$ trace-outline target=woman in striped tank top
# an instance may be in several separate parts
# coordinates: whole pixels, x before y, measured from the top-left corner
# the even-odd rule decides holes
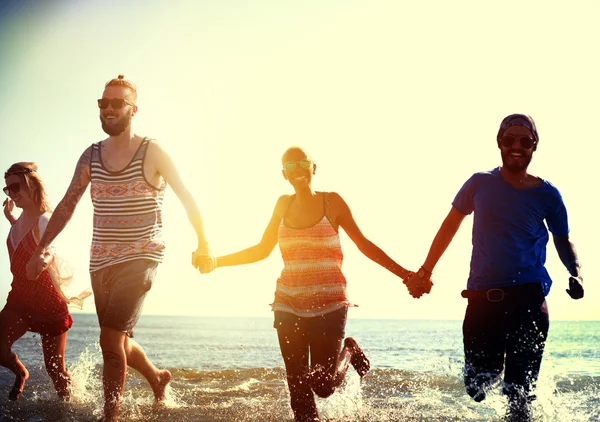
[[[310,184],[317,167],[303,149],[292,146],[282,156],[283,176],[294,188],[295,194],[281,196],[277,202],[271,219],[259,244],[231,255],[216,257],[214,268],[252,263],[267,258],[278,243],[283,257],[284,267],[276,285],[275,297],[272,307],[281,350],[286,369],[294,421],[319,421],[313,393],[321,397],[329,397],[343,381],[350,363],[362,378],[370,368],[369,361],[355,340],[349,337],[344,340],[347,309],[352,305],[346,295],[346,281],[341,269],[343,256],[338,231],[341,226],[364,255],[403,279],[411,274],[387,255],[361,233],[348,206],[336,192],[315,192]],[[200,265],[199,258],[194,264]]]

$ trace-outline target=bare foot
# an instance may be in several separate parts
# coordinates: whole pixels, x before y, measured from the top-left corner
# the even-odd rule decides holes
[[[15,401],[19,399],[23,391],[25,383],[29,377],[29,372],[24,368],[25,373],[22,375],[16,375],[15,380],[13,387],[9,393],[9,400]]]
[[[361,378],[369,372],[370,368],[370,362],[362,350],[357,343],[352,337],[347,337],[344,342],[344,346],[349,350],[351,355],[350,362],[354,368]]]
[[[160,370],[156,384],[152,386],[156,401],[161,401],[165,400],[166,389],[172,377],[171,373],[167,370]]]
[[[56,383],[55,384],[55,388],[58,396],[61,400],[66,401],[70,401],[71,389],[71,374],[66,371],[59,375]]]
[[[120,398],[109,400],[104,402],[104,415],[102,421],[105,422],[118,422],[118,418],[120,407]]]

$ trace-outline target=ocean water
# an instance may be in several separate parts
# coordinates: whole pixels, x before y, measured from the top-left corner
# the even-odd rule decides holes
[[[143,316],[136,329],[136,338],[156,365],[171,370],[173,377],[166,402],[156,405],[145,381],[132,369],[128,376],[122,407],[121,421],[292,421],[282,360],[271,318],[224,318]],[[507,403],[499,385],[492,386],[484,403],[475,403],[465,394],[462,382],[462,350],[461,321],[432,321],[353,319],[350,314],[346,332],[357,340],[371,360],[373,370],[361,381],[351,367],[342,387],[328,399],[316,399],[322,420],[333,421],[502,421]],[[97,421],[102,414],[101,357],[98,341],[99,331],[95,314],[74,314],[74,324],[68,335],[67,363],[74,380],[71,403],[59,403],[44,369],[39,335],[29,333],[15,344],[14,349],[32,374],[19,401],[11,402],[6,398],[14,378],[6,369],[0,367],[0,421]],[[534,411],[534,421],[600,421],[600,321],[578,322],[552,321],[539,381]]]

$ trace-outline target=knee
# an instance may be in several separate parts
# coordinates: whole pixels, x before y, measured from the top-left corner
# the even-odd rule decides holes
[[[326,398],[332,395],[335,391],[335,387],[332,382],[330,378],[326,377],[313,377],[311,380],[311,388],[314,393],[321,398]]]
[[[100,346],[103,351],[110,350],[114,351],[118,349],[122,349],[124,345],[124,340],[125,334],[121,332],[103,327],[101,327],[100,337],[99,340]]]
[[[312,389],[311,389],[309,377],[305,374],[296,376],[290,376],[288,373],[287,379],[290,396],[290,403],[295,415],[302,415],[307,412],[315,406],[314,401],[314,397]]]
[[[313,387],[313,390],[318,397],[323,398],[327,398],[331,396],[335,391],[335,387],[329,386],[321,386],[317,387]]]

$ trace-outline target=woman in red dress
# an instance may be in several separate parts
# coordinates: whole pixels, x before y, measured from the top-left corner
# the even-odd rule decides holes
[[[67,332],[73,323],[66,303],[54,286],[50,275],[47,270],[54,260],[54,255],[48,252],[44,257],[44,270],[37,280],[28,280],[26,274],[26,265],[35,249],[50,216],[50,210],[43,184],[37,172],[37,165],[33,163],[16,163],[11,166],[4,175],[6,185],[3,190],[9,198],[4,201],[4,214],[11,223],[7,243],[13,279],[6,303],[0,314],[0,364],[15,373],[15,383],[9,394],[10,400],[18,400],[30,373],[12,350],[13,343],[29,331],[40,333],[46,370],[51,378],[59,398],[67,401],[70,397],[70,374],[66,371],[64,357]],[[16,219],[11,215],[14,205],[22,209],[21,215]]]

